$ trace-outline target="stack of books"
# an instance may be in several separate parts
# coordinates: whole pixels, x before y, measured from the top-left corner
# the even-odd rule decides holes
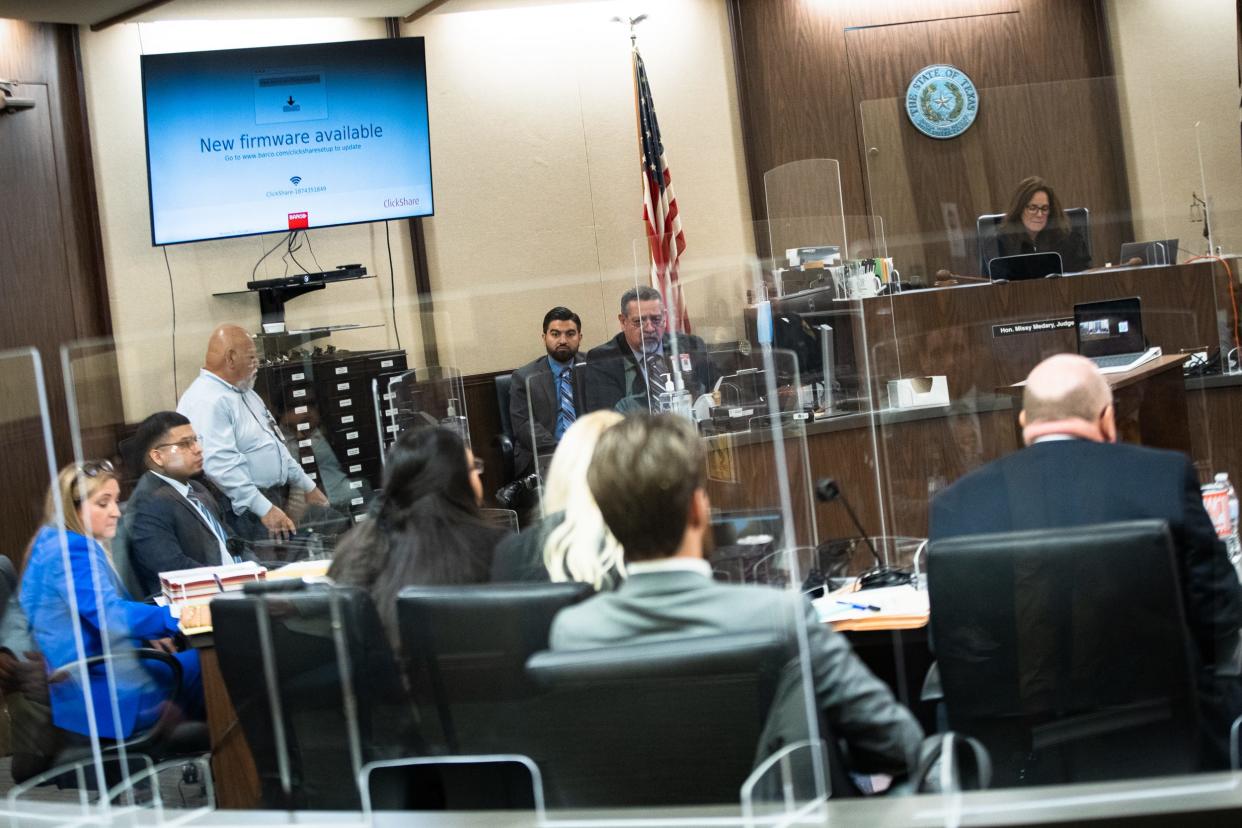
[[[267,568],[253,561],[232,564],[172,571],[160,573],[160,579],[163,596],[168,603],[204,603],[220,593],[241,590],[247,582],[266,579]]]

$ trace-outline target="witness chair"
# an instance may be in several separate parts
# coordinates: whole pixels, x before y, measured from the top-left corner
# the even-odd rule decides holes
[[[414,700],[421,713],[425,737],[439,750],[454,754],[524,753],[526,733],[538,728],[538,717],[544,710],[538,706],[539,688],[526,678],[525,665],[529,656],[547,648],[551,623],[557,612],[593,594],[590,585],[577,583],[518,583],[459,586],[418,586],[403,588],[396,603],[402,650]]]
[[[1005,213],[979,215],[976,224],[976,233],[979,264],[979,275],[989,276],[989,262],[1000,255],[998,236]],[[1064,211],[1071,231],[1079,234],[1084,241],[1089,260],[1094,260],[1092,247],[1089,209],[1080,207],[1064,209]]]
[[[786,669],[792,655],[785,640],[758,633],[685,637],[649,643],[575,651],[552,651],[535,654],[526,665],[530,678],[549,692],[544,702],[554,713],[554,720],[529,747],[543,774],[546,800],[550,807],[602,807],[694,805],[737,802],[744,782],[766,750],[761,748],[761,735],[776,697],[802,702],[795,669]],[[777,684],[792,691],[781,695]]]
[[[355,587],[308,586],[300,582],[282,582],[281,586],[262,584],[214,599],[211,608],[219,666],[258,768],[265,808],[359,810],[361,802],[356,779],[366,762],[424,754],[423,745],[390,645],[367,592]],[[433,783],[407,789],[395,779],[389,789],[371,792],[374,807],[382,809],[420,805],[439,800]]]
[[[932,542],[928,556],[932,635],[939,664],[949,729],[981,740],[992,754],[996,786],[1068,783],[1193,772],[1197,764],[1198,712],[1188,631],[1185,624],[1172,541],[1164,521],[1135,521],[1086,527],[957,537]]]

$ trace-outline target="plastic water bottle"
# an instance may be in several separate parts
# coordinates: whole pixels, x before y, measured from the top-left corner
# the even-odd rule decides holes
[[[1230,561],[1237,566],[1242,562],[1242,542],[1239,538],[1239,501],[1235,490],[1230,481],[1227,473],[1222,472],[1215,475],[1215,483],[1227,493],[1227,513],[1228,525],[1227,534],[1222,538],[1225,542]]]

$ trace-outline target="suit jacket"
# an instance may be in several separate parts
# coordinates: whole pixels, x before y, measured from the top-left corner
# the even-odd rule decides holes
[[[545,355],[515,370],[510,387],[510,418],[514,439],[515,473],[519,479],[535,471],[535,455],[552,451],[558,443],[554,436],[559,407],[559,402],[551,368]],[[583,411],[582,404],[581,372],[576,367],[571,375],[574,391],[575,412],[580,415]]]
[[[911,715],[855,655],[846,639],[821,622],[809,602],[797,593],[764,587],[721,584],[697,572],[674,571],[633,574],[614,591],[601,593],[583,603],[562,610],[553,621],[549,643],[553,650],[591,649],[685,636],[768,632],[785,638],[797,653],[797,626],[805,625],[815,692],[822,712],[834,736],[848,743],[852,772],[904,774],[912,767],[923,732]],[[791,734],[805,727],[802,705],[776,702],[771,715],[799,720],[774,723],[770,718],[766,731],[781,730]],[[800,695],[801,682],[787,683]]]
[[[79,734],[89,734],[86,698],[90,697],[99,736],[114,739],[130,735],[139,723],[150,718],[151,708],[167,681],[135,660],[122,657],[128,649],[142,645],[142,641],[176,635],[180,629],[168,608],[134,602],[120,583],[102,546],[94,540],[70,531],[63,532],[68,548],[62,547],[60,530],[44,525],[35,537],[22,575],[20,601],[34,637],[50,671],[85,657],[101,655],[105,636],[114,657],[111,668],[121,732],[116,728],[111,710],[113,697],[105,665],[96,665],[88,671],[88,691],[84,692],[75,671],[67,680],[48,683],[54,724]],[[197,668],[197,653],[188,653],[186,660]],[[78,650],[74,630],[80,629],[82,650]],[[70,604],[71,591],[77,606]]]
[[[1097,443],[1083,440],[1040,442],[973,471],[939,494],[931,504],[930,539],[983,533],[1080,526],[1124,520],[1151,518],[1167,521],[1176,546],[1176,560],[1187,624],[1205,666],[1215,664],[1219,645],[1222,653],[1232,653],[1242,624],[1242,588],[1202,504],[1201,493],[1193,466],[1183,454],[1126,444]]]
[[[144,473],[126,507],[125,520],[128,528],[126,544],[133,572],[145,597],[160,592],[159,572],[221,564],[221,556],[217,536],[196,508],[172,487],[150,471]],[[216,500],[200,482],[191,479],[189,486],[223,526],[224,522]]]
[[[613,339],[590,350],[587,355],[585,372],[586,410],[615,409],[625,400],[632,399],[639,407],[646,408],[649,404],[643,393],[641,374],[627,386],[626,370],[639,371],[637,361],[625,338],[624,333],[618,333]],[[694,336],[679,337],[681,353],[688,354],[690,371],[683,373],[687,389],[695,397],[711,389],[720,375],[708,355],[702,340]],[[671,356],[670,336],[664,339],[665,354]]]

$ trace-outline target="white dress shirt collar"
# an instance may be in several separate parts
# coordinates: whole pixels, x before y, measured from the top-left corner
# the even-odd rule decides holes
[[[625,564],[627,575],[636,575],[669,572],[694,572],[709,578],[712,578],[712,571],[709,563],[701,558],[677,557],[671,557],[655,560],[643,561]]]
[[[171,478],[152,470],[152,474],[166,483],[184,497],[189,499],[190,488],[188,484]]]

